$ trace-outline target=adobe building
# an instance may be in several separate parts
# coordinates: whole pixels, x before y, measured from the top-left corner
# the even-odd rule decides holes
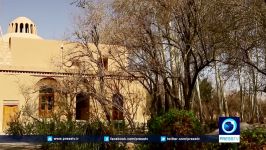
[[[9,24],[7,33],[0,37],[0,117],[0,132],[2,132],[8,128],[8,123],[17,112],[25,109],[26,104],[31,103],[31,107],[26,109],[33,109],[35,117],[40,118],[49,118],[51,113],[57,108],[61,107],[57,100],[56,87],[64,77],[71,76],[71,69],[74,70],[73,67],[68,70],[65,69],[62,64],[65,51],[74,44],[66,44],[63,41],[49,40],[44,39],[37,34],[37,27],[35,23],[26,17],[18,17]],[[77,93],[74,102],[73,118],[77,120],[88,120],[93,113],[96,113],[91,109],[92,101],[81,93]],[[136,81],[127,81],[127,79],[123,82],[127,84],[132,94],[139,96],[137,99],[141,99],[141,106],[145,106],[145,102],[146,95],[143,88]],[[144,115],[146,110],[142,108],[137,108],[134,118],[137,122],[141,122],[145,121]],[[112,115],[112,119],[119,120],[123,119],[123,112],[118,111],[118,109],[108,106]],[[115,63],[107,57],[104,61],[104,67],[108,70],[115,70]],[[122,92],[123,98],[119,100],[124,102],[117,102],[124,107],[127,105],[126,99],[131,96]],[[31,89],[31,91],[36,91],[31,96],[27,95],[27,89]],[[110,95],[111,99],[115,97],[119,97],[119,95],[116,94]],[[133,109],[128,105],[127,109]],[[102,45],[100,46],[104,47],[107,45]]]

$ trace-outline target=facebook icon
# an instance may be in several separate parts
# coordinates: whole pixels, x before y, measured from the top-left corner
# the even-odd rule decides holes
[[[104,136],[104,142],[109,142],[110,138],[109,140],[109,136]]]

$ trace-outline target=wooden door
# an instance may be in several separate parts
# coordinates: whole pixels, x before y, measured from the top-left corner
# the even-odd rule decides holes
[[[6,130],[8,126],[8,124],[12,119],[18,111],[18,105],[4,105],[3,108],[3,130]]]

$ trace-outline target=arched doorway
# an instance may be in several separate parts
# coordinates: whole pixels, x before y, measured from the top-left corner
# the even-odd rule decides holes
[[[83,93],[79,93],[78,95],[77,93],[76,100],[76,120],[88,120],[89,118],[89,96]]]

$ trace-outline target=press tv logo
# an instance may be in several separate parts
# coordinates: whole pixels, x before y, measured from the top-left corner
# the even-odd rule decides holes
[[[219,143],[239,143],[240,141],[240,121],[239,117],[219,117]]]

